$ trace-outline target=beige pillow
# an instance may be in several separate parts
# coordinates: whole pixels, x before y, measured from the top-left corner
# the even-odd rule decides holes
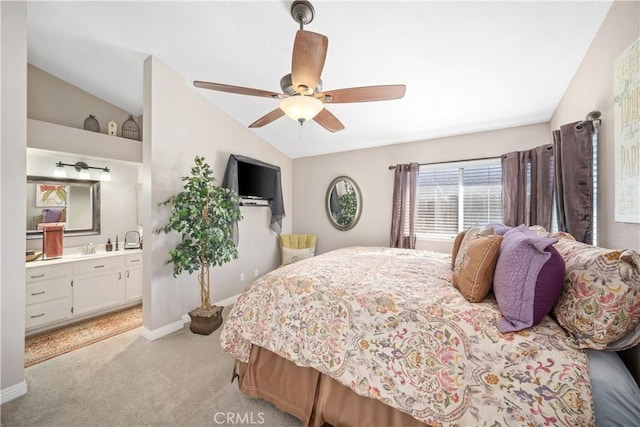
[[[315,251],[315,247],[298,249],[282,247],[282,265],[286,265],[294,263],[301,260],[313,257]]]
[[[484,236],[476,235],[470,237],[460,249],[457,255],[456,264],[453,275],[453,285],[458,288],[464,297],[471,302],[481,302],[490,291],[493,281],[493,277],[497,261],[502,240],[502,236],[494,235]]]
[[[453,243],[452,251],[451,266],[451,270],[455,269],[455,264],[456,258],[463,240],[466,233],[466,231],[461,231],[463,232],[458,233]]]

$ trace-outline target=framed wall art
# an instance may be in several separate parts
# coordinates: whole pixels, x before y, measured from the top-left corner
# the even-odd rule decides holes
[[[614,63],[614,120],[615,168],[615,222],[640,223],[640,37],[624,50]]]
[[[69,186],[65,185],[49,184],[44,183],[36,185],[36,207],[66,207],[69,191]]]

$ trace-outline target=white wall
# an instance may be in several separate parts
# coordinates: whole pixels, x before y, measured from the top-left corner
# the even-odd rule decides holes
[[[218,183],[222,182],[229,154],[240,154],[252,157],[281,167],[286,217],[283,224],[283,233],[290,232],[292,212],[292,161],[204,98],[183,78],[154,57],[149,57],[145,62],[144,103],[143,178],[144,268],[144,327],[151,331],[174,324],[181,316],[199,305],[199,291],[196,275],[185,274],[173,279],[171,266],[163,265],[170,251],[179,240],[178,235],[156,235],[151,232],[167,222],[169,209],[156,205],[182,189],[181,177],[188,174],[196,155],[204,156],[213,169]],[[213,302],[236,296],[253,279],[255,268],[260,275],[280,264],[277,235],[269,229],[270,209],[262,207],[241,208],[244,218],[240,223],[239,259],[222,266],[211,269]],[[240,273],[245,273],[245,281],[240,281]]]
[[[532,125],[389,146],[297,159],[293,160],[294,233],[318,233],[317,253],[352,245],[370,245],[389,246],[394,173],[387,166],[412,162],[424,163],[461,160],[497,156],[507,152],[526,149],[551,142],[552,138],[548,124]],[[327,188],[334,178],[341,175],[349,176],[356,182],[362,192],[363,206],[361,219],[353,229],[340,232],[331,225],[326,214],[325,201]],[[452,241],[420,241],[417,248],[450,253]]]
[[[614,114],[613,69],[615,60],[640,34],[640,2],[615,1],[592,43],[575,75],[551,119],[551,127],[556,130],[563,124],[581,120],[590,110],[599,110],[602,114],[602,125],[599,131],[598,166],[599,172],[598,181],[598,244],[603,247],[640,249],[640,224],[620,223],[614,221],[614,170],[615,160],[614,137]]]
[[[27,149],[27,175],[52,176],[55,164],[60,160],[64,163],[73,164],[78,161],[83,161],[92,166],[101,167],[110,167],[112,178],[112,182],[101,182],[100,186],[101,204],[100,202],[101,231],[99,235],[76,236],[65,236],[63,241],[66,248],[85,245],[89,243],[96,245],[96,249],[101,250],[109,237],[115,245],[116,235],[122,243],[126,231],[138,231],[138,205],[137,200],[139,172],[141,165],[135,163],[114,161],[114,160],[59,153],[43,150]],[[42,239],[29,239],[27,243],[27,248],[36,250],[42,248]],[[89,170],[94,180],[99,179],[100,171],[96,170]],[[75,172],[72,167],[67,167],[67,173],[70,178]]]
[[[1,304],[0,335],[0,401],[4,402],[25,393],[27,388],[24,378],[25,285],[24,253],[25,249],[24,231],[26,226],[25,214],[26,210],[26,199],[24,189],[26,137],[26,97],[27,77],[26,2],[0,2],[0,67],[1,71],[0,86],[1,99],[0,130],[1,139],[0,148],[0,295]]]

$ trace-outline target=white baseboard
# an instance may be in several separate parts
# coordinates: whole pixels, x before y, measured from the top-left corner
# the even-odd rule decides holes
[[[27,384],[25,380],[19,383],[1,390],[0,391],[0,404],[4,404],[6,402],[10,401],[27,393]]]
[[[183,314],[180,320],[164,326],[160,328],[154,330],[150,330],[145,327],[141,327],[141,334],[146,340],[153,341],[176,331],[182,328],[186,324],[190,322],[191,320],[188,314]],[[214,304],[216,305],[225,307],[226,306],[235,304],[240,294],[237,294],[233,296],[217,302]]]
[[[141,335],[149,341],[153,341],[172,333],[179,330],[183,328],[184,324],[184,318],[177,321],[164,326],[157,329],[151,330],[143,326],[141,329]]]

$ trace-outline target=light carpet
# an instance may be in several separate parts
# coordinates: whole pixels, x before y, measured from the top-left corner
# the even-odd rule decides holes
[[[25,340],[25,368],[52,358],[120,334],[141,326],[143,322],[142,313],[142,304],[135,306],[47,331],[28,336]]]
[[[265,401],[246,397],[238,388],[237,382],[230,383],[234,360],[220,349],[220,328],[208,336],[192,334],[186,324],[181,330],[152,342],[140,336],[140,327],[97,343],[46,361],[25,369],[25,377],[28,387],[27,394],[0,406],[1,425],[9,427],[18,426],[224,426],[253,425],[267,427],[301,426],[300,421],[284,413]],[[225,319],[229,311],[228,306],[223,312]]]

